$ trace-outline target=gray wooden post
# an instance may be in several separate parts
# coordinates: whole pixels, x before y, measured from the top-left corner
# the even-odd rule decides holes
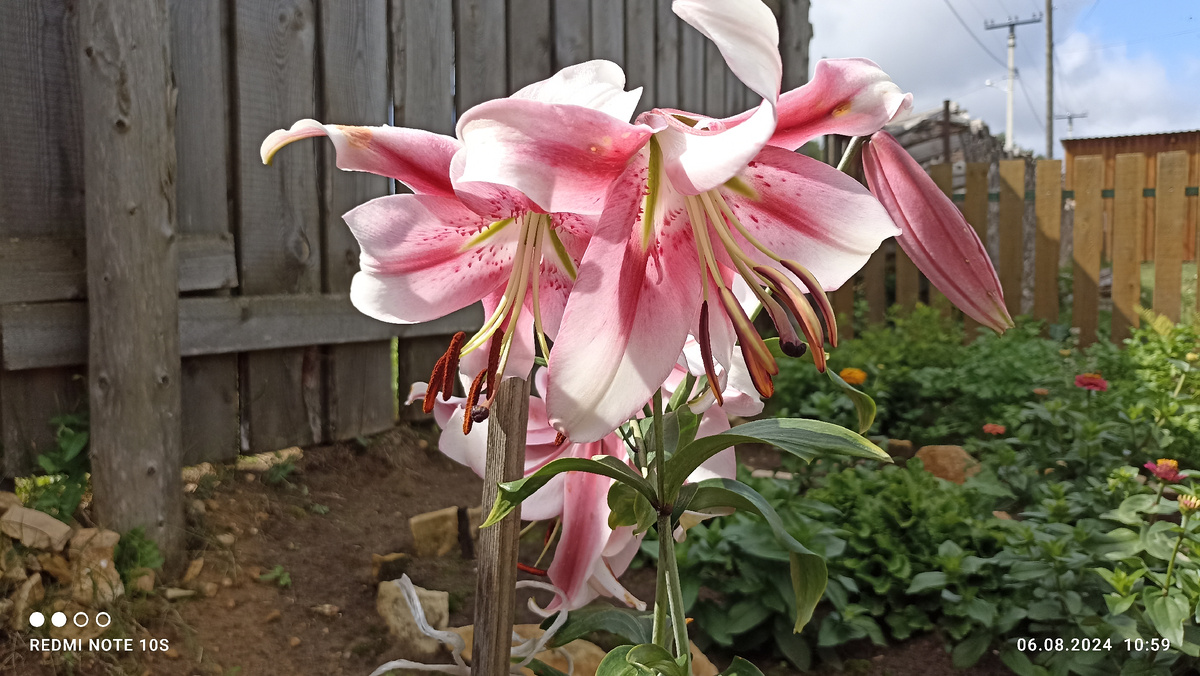
[[[509,658],[514,614],[520,507],[499,523],[481,530],[477,551],[478,571],[472,656],[474,676],[501,676],[509,673]],[[488,452],[485,469],[483,496],[484,510],[488,511],[496,499],[498,483],[518,479],[523,475],[530,387],[527,379],[509,378],[501,381],[488,423]]]
[[[80,2],[79,35],[81,48],[89,322],[89,387],[92,477],[97,522],[120,532],[139,526],[158,543],[170,566],[182,560],[183,524],[180,466],[180,369],[175,211],[174,91],[170,73],[168,12],[165,0],[84,0]]]

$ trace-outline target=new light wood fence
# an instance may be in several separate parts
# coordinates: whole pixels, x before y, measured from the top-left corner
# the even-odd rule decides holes
[[[1096,341],[1103,301],[1112,308],[1111,338],[1118,341],[1128,336],[1130,328],[1138,326],[1142,261],[1154,263],[1153,310],[1178,321],[1182,315],[1183,260],[1195,258],[1200,170],[1200,151],[1169,151],[1152,156],[1136,153],[1116,155],[1112,189],[1105,189],[1105,160],[1099,156],[1075,157],[1070,189],[1063,189],[1063,162],[1056,160],[1004,160],[997,164],[967,163],[959,180],[961,190],[954,191],[951,165],[933,165],[929,171],[936,184],[952,197],[989,248],[1011,315],[1027,314],[1054,324],[1064,319],[1077,329],[1082,345]],[[875,254],[850,288],[833,294],[841,333],[852,336],[851,314],[856,297],[867,300],[869,323],[881,323],[891,303],[910,308],[920,301],[950,310],[945,298],[928,284],[900,248],[886,245]],[[1064,265],[1071,268],[1070,314],[1060,314],[1059,272]],[[1141,245],[1149,223],[1153,228],[1153,246]],[[969,336],[977,327],[968,319]],[[894,281],[889,294],[889,275]]]

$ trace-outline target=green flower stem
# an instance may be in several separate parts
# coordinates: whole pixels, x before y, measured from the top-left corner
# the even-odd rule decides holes
[[[676,657],[686,656],[685,673],[690,674],[690,643],[688,637],[681,585],[669,512],[665,514],[660,513],[657,524],[659,543],[659,567],[663,574],[670,610],[671,622],[674,633],[675,653]]]
[[[842,157],[837,166],[838,170],[844,173],[848,173],[850,166],[858,154],[863,144],[867,137],[861,136],[856,136],[851,139]]]
[[[656,595],[654,609],[654,618],[652,642],[664,648],[669,649],[671,640],[668,633],[668,620],[669,604],[665,568],[661,563],[661,550],[660,552],[660,562],[657,569]]]
[[[1166,485],[1165,481],[1159,479],[1159,487],[1154,501],[1151,506],[1151,509],[1157,508],[1160,501]]]
[[[1167,569],[1163,592],[1165,597],[1168,593],[1170,588],[1172,575],[1179,549],[1187,531],[1188,523],[1191,515],[1184,515],[1181,524],[1181,531],[1174,546],[1171,558]]]

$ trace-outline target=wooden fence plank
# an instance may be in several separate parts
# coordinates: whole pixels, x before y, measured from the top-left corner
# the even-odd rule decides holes
[[[1143,189],[1145,182],[1146,164],[1145,157],[1142,153],[1117,154],[1115,161],[1114,203],[1112,229],[1113,233],[1112,292],[1113,309],[1111,333],[1113,340],[1119,343],[1130,336],[1130,328],[1140,325],[1139,313],[1141,284],[1141,264],[1138,249],[1144,226]]]
[[[868,306],[868,325],[882,324],[886,319],[886,311],[888,306],[886,284],[886,266],[887,252],[883,246],[872,254],[863,270],[863,281],[865,296]]]
[[[680,108],[680,22],[671,10],[671,0],[657,0],[655,18],[655,97],[648,100],[648,107]],[[640,4],[642,0],[631,0]]]
[[[455,103],[453,86],[454,76],[454,25],[453,6],[441,0],[393,0],[392,15],[393,25],[392,58],[392,86],[395,99],[399,102],[394,113],[396,125],[414,127],[445,134],[453,134]]]
[[[920,286],[920,273],[916,266],[897,243],[894,247],[895,255],[895,286],[896,304],[910,311],[920,300],[919,294]]]
[[[679,89],[679,104],[681,109],[695,112],[704,111],[705,101],[705,45],[707,41],[698,31],[681,21],[677,21],[680,42],[678,83]]]
[[[808,81],[809,63],[809,44],[812,37],[812,26],[809,20],[809,0],[782,0],[778,14],[780,18],[780,52],[783,64],[782,90],[786,91],[802,85]],[[752,104],[757,105],[758,101],[756,96],[751,96]]]
[[[1079,343],[1084,346],[1095,343],[1098,318],[1098,297],[1103,208],[1102,191],[1104,165],[1103,158],[1096,156],[1075,158],[1074,179],[1074,188],[1076,203],[1073,231],[1074,280],[1073,285],[1073,325],[1079,329]]]
[[[589,59],[591,54],[591,34],[590,23],[591,17],[590,0],[554,0],[554,67],[556,71],[566,66],[580,63]]]
[[[1168,316],[1174,323],[1181,319],[1182,267],[1186,213],[1185,187],[1188,176],[1189,152],[1181,150],[1157,154],[1157,163],[1155,229],[1155,279],[1153,308],[1156,313]]]
[[[346,124],[383,125],[389,121],[387,0],[360,0],[348,3],[343,0],[322,0],[321,23],[324,119]],[[395,395],[391,378],[391,341],[327,347],[326,382],[327,439],[344,440],[380,432],[394,425]],[[353,275],[358,272],[359,245],[341,217],[348,209],[388,193],[388,179],[368,173],[339,171],[335,165],[335,153],[324,145],[326,186],[323,209],[324,292],[349,293]]]
[[[508,0],[508,49],[509,91],[515,91],[528,84],[551,77],[554,38],[551,22],[551,0]]]
[[[953,187],[953,166],[949,163],[941,163],[930,166],[929,171],[930,176],[941,191],[948,197],[952,197]],[[945,295],[933,285],[932,281],[927,280],[930,306],[936,308],[945,316],[950,316],[954,314],[955,309],[953,305]]]
[[[990,168],[990,163],[967,163],[965,168],[964,199],[962,206],[964,217],[972,226],[983,243],[986,251],[988,238],[988,176]],[[970,317],[964,315],[964,339],[969,342],[974,339],[981,325]]]
[[[315,81],[315,8],[312,0],[236,0],[235,10],[238,153],[239,268],[243,294],[310,293],[320,290],[320,253],[317,143],[294,144],[269,167],[262,164],[258,150],[265,135],[300,118],[317,117]],[[263,451],[317,442],[322,438],[319,362],[315,348],[244,355],[241,376],[243,419],[248,426],[247,440],[251,449]]]
[[[0,4],[0,74],[0,152],[0,235],[0,243],[15,237],[83,237],[84,227],[82,140],[82,114],[76,14],[77,3],[66,0],[10,0]],[[55,415],[70,412],[81,401],[76,372],[52,371],[36,374],[6,374],[0,371],[0,444],[4,449],[4,474],[10,476],[29,471],[36,455],[54,443],[54,434],[47,421]],[[9,262],[0,260],[0,278]]]
[[[624,66],[627,77],[627,89],[643,87],[642,96],[636,112],[645,111],[658,104],[656,93],[656,46],[655,37],[656,3],[643,0],[625,0],[625,23]]]
[[[704,87],[704,106],[693,112],[699,112],[716,117],[721,117],[724,109],[725,101],[725,79],[726,67],[722,55],[714,42],[704,39],[704,73],[703,77]]]
[[[431,322],[407,325],[385,323],[367,317],[353,307],[347,295],[327,294],[181,298],[179,304],[180,354],[185,357],[285,349],[313,345],[329,345],[378,341],[394,337],[411,338],[448,335],[460,330],[473,331],[483,324],[481,306],[473,305]],[[0,363],[9,371],[85,364],[87,358],[87,306],[82,301],[0,306]]]
[[[1061,234],[1062,200],[1062,163],[1058,160],[1039,160],[1036,167],[1036,194],[1035,198],[1036,232],[1034,262],[1035,269],[1033,314],[1035,318],[1050,323],[1057,323],[1059,315],[1058,281]]]
[[[478,103],[495,98],[507,96],[507,65],[505,31],[500,28],[505,25],[505,0],[457,0],[455,16],[455,39],[456,51],[454,84],[456,92],[456,109],[461,114]]]
[[[1022,286],[1024,263],[1024,243],[1023,220],[1025,209],[1025,159],[999,161],[1000,190],[999,205],[999,248],[998,273],[1007,308],[1013,317],[1021,314],[1022,300]]]
[[[625,18],[624,9],[620,0],[593,0],[591,7],[590,27],[591,59],[605,59],[624,66],[625,44]]]
[[[181,487],[181,385],[178,326],[177,259],[174,210],[175,184],[174,108],[170,97],[169,22],[166,3],[159,0],[85,0],[80,3],[79,32],[83,50],[81,73],[84,128],[84,162],[89,302],[89,449],[95,521],[101,526],[123,532],[139,526],[155,541],[172,570],[182,563],[185,539]]]

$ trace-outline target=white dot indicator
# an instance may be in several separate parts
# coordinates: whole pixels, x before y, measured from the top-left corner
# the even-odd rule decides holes
[[[61,628],[66,624],[67,618],[64,612],[55,612],[51,618],[51,623],[54,625],[52,626]]]
[[[29,618],[29,624],[33,627],[37,628],[43,626],[45,622],[45,616],[40,612],[33,612]]]

